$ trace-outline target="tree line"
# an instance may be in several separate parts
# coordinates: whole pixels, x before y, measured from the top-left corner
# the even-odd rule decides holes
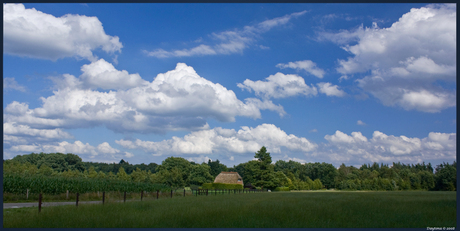
[[[153,163],[132,165],[122,159],[119,163],[105,163],[83,162],[79,156],[72,154],[52,153],[48,154],[42,153],[37,154],[19,155],[9,160],[4,161],[4,174],[24,175],[37,174],[51,177],[55,176],[77,178],[115,179],[125,181],[159,184],[174,188],[190,187],[197,188],[204,183],[212,183],[217,175],[223,171],[232,171],[237,172],[242,176],[244,184],[252,184],[253,186],[270,189],[282,188],[292,190],[329,189],[333,188],[343,190],[441,190],[456,191],[456,160],[452,164],[444,163],[434,167],[429,163],[405,164],[395,163],[391,166],[377,163],[369,164],[364,164],[359,168],[342,164],[339,168],[327,163],[308,163],[302,164],[291,160],[287,161],[279,160],[272,164],[271,156],[263,146],[255,155],[256,160],[252,160],[229,168],[217,160],[199,164],[180,157],[168,157],[160,164]]]

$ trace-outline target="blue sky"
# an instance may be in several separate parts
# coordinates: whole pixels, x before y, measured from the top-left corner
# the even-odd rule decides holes
[[[456,4],[409,4],[4,4],[3,103],[4,159],[33,152],[57,152],[78,154],[84,161],[103,162],[158,163],[170,156],[176,156],[200,163],[212,158],[230,166],[251,160],[259,147],[266,146],[274,161],[323,162],[358,166],[367,163],[415,163],[428,162],[435,164],[456,161]]]

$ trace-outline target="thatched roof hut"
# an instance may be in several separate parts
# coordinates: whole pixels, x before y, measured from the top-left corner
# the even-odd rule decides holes
[[[243,180],[241,176],[236,172],[222,172],[215,178],[214,183],[220,183],[235,184],[239,184],[243,185]]]

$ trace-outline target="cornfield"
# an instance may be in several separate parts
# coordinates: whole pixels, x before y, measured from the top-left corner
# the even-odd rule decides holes
[[[167,186],[159,184],[141,183],[109,179],[79,178],[50,177],[40,176],[32,176],[26,177],[15,175],[3,175],[3,193],[25,194],[28,188],[29,193],[42,193],[51,195],[55,195],[66,192],[68,190],[74,193],[82,193],[102,191],[123,191],[130,192],[153,191],[166,191],[171,189]]]

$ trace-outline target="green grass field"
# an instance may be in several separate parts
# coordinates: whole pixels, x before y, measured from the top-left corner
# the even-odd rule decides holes
[[[37,208],[10,209],[3,209],[3,228],[16,227],[66,228],[77,227],[97,228],[101,227],[114,228],[234,228],[382,228],[397,228],[456,227],[456,192],[403,191],[399,192],[369,192],[313,191],[311,192],[281,192],[246,194],[236,194],[180,197],[122,203],[112,203],[92,205],[66,206],[44,207],[39,215]]]

